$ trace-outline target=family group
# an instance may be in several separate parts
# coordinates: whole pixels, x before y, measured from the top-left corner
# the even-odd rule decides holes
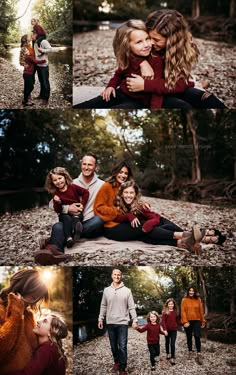
[[[50,237],[40,239],[40,249],[35,252],[35,261],[42,265],[59,263],[66,260],[69,256],[64,254],[64,247],[71,248],[81,237],[88,238],[95,238],[103,235],[109,239],[117,241],[130,241],[135,240],[156,245],[168,245],[184,249],[199,254],[202,249],[201,243],[214,243],[220,245],[226,240],[225,236],[221,232],[214,228],[207,229],[195,224],[190,231],[182,228],[168,219],[163,215],[152,211],[149,203],[142,199],[138,185],[135,181],[130,164],[125,160],[118,163],[113,167],[111,175],[105,182],[98,178],[96,173],[97,163],[97,156],[89,152],[81,159],[81,174],[73,181],[67,170],[61,167],[56,167],[49,172],[46,179],[46,188],[53,196],[52,200],[54,209],[58,214],[59,222],[53,225]]]
[[[37,73],[40,85],[40,91],[39,96],[34,99],[40,99],[43,106],[47,106],[50,95],[49,68],[48,53],[52,52],[52,48],[50,44],[46,39],[46,33],[42,26],[40,25],[38,20],[32,17],[31,24],[34,28],[30,34],[26,34],[21,37],[20,64],[23,68],[24,90],[24,97],[22,103],[24,107],[35,105],[31,99],[31,94],[34,88],[35,80],[35,75],[37,71]]]
[[[175,348],[178,326],[183,325],[186,334],[188,353],[187,360],[193,360],[194,358],[199,365],[203,365],[203,358],[201,354],[201,340],[200,336],[201,328],[205,327],[205,322],[203,309],[201,301],[195,288],[191,286],[188,287],[186,296],[182,299],[181,306],[181,314],[179,315],[176,301],[172,298],[168,298],[164,305],[160,320],[159,314],[155,311],[149,312],[147,316],[147,323],[143,327],[139,326],[134,301],[131,290],[125,286],[122,280],[122,272],[118,269],[114,269],[111,276],[112,282],[110,286],[104,289],[98,321],[98,328],[103,329],[104,325],[103,323],[105,318],[112,354],[114,359],[113,372],[119,371],[119,375],[126,375],[127,359],[128,327],[131,316],[133,330],[134,329],[141,333],[147,331],[147,339],[148,349],[150,354],[151,370],[155,372],[157,363],[159,362],[160,348],[160,333],[165,335],[165,340],[166,360],[170,361],[171,365],[175,365]],[[196,350],[196,358],[193,350],[192,337],[194,335]]]

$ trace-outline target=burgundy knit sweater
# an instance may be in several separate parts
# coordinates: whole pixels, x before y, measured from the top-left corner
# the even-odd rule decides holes
[[[164,57],[159,53],[152,53],[146,58],[136,56],[132,56],[129,63],[129,67],[125,70],[117,69],[114,75],[111,79],[107,85],[107,87],[111,87],[116,88],[120,86],[121,90],[127,95],[133,98],[138,99],[145,105],[153,109],[161,108],[163,103],[164,95],[171,94],[176,94],[184,92],[186,88],[195,86],[193,82],[186,82],[182,79],[178,80],[174,88],[170,90],[165,87],[164,72]],[[147,59],[154,71],[154,80],[144,80],[144,91],[138,92],[130,92],[127,87],[126,82],[126,78],[131,77],[131,74],[141,75],[140,64]]]
[[[57,202],[53,200],[54,209],[57,213],[61,213],[62,211],[62,205],[69,205],[73,203],[82,203],[83,207],[84,207],[88,200],[89,196],[89,191],[75,184],[70,184],[72,185],[68,185],[67,190],[63,192],[62,192],[58,190],[53,194],[59,196],[60,200],[61,198],[61,203]]]
[[[162,333],[160,329],[160,325],[159,323],[155,324],[147,323],[146,325],[137,329],[140,333],[147,331],[147,343],[150,344],[158,344],[159,342],[159,338],[160,338],[159,334]]]
[[[180,319],[178,316],[176,311],[174,310],[172,311],[170,311],[169,314],[167,314],[163,312],[162,315],[162,326],[165,331],[175,331],[178,329],[178,325],[180,325],[181,324]]]
[[[137,216],[139,220],[145,220],[145,223],[143,224],[143,228],[145,232],[149,232],[153,230],[153,228],[157,225],[159,225],[161,216],[158,214],[149,210],[149,209],[142,208],[138,213],[139,214],[135,215],[131,213],[123,214],[119,215],[116,219],[117,222],[121,222],[128,221],[131,223]]]
[[[56,346],[49,341],[47,341],[38,346],[38,347],[35,351],[31,360],[29,364],[23,369],[8,373],[8,375],[65,375],[65,362],[63,358],[60,358],[60,355]]]

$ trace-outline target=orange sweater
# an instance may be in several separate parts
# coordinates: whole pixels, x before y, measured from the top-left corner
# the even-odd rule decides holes
[[[111,187],[113,186],[108,182],[105,182],[101,187],[96,196],[94,204],[94,214],[102,218],[104,222],[104,227],[110,228],[119,225],[119,223],[115,222],[116,217],[120,214],[120,212],[117,207],[114,206],[114,199],[119,189],[119,186],[115,187]]]
[[[24,368],[29,362],[32,356],[33,352],[36,348],[38,344],[37,337],[32,330],[35,324],[34,317],[31,310],[24,310],[24,302],[17,297],[11,292],[8,296],[8,304],[6,308],[1,298],[0,301],[0,371],[1,375],[6,374],[9,372]]]
[[[188,297],[184,297],[182,300],[181,305],[181,320],[182,324],[186,323],[190,320],[200,320],[203,325],[205,322],[202,304],[200,298],[195,299],[195,298]]]

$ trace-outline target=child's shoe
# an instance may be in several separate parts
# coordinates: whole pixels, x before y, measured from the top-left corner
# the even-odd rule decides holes
[[[119,369],[119,365],[121,364],[117,363],[114,363],[112,370],[113,373],[117,373]]]
[[[172,366],[175,365],[175,360],[176,359],[172,358],[171,357],[170,362]]]
[[[151,371],[155,371],[155,366],[151,366]]]
[[[72,237],[68,237],[70,238],[67,238],[66,242],[66,246],[67,248],[71,248],[74,244],[74,239],[73,241]]]

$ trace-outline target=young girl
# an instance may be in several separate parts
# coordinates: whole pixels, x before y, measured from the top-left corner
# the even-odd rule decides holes
[[[120,210],[121,214],[116,217],[116,221],[123,224],[122,230],[125,234],[125,226],[141,227],[143,233],[142,237],[136,239],[149,243],[176,246],[180,248],[185,248],[191,251],[200,252],[201,248],[199,242],[203,236],[198,226],[194,224],[192,232],[183,231],[181,228],[172,222],[156,213],[151,211],[143,206],[143,202],[141,200],[141,194],[138,185],[132,180],[121,184],[114,203]]]
[[[32,31],[37,34],[37,38],[35,42],[38,46],[40,49],[40,44],[42,41],[42,40],[46,39],[46,32],[43,28],[39,23],[39,20],[35,18],[32,18],[31,21],[31,25],[33,26],[33,30]],[[40,54],[36,57],[38,57],[42,56],[42,54]]]
[[[141,108],[145,107],[158,108],[162,108],[163,98],[163,94],[183,92],[187,87],[193,86],[192,82],[186,82],[181,79],[170,90],[165,87],[163,77],[164,67],[163,58],[159,55],[150,55],[151,49],[151,41],[146,29],[144,22],[140,20],[129,20],[117,29],[113,42],[113,48],[118,64],[118,68],[112,78],[109,82],[106,89],[98,97],[77,105],[73,108]],[[154,73],[157,78],[156,83],[156,90],[153,94],[149,94],[142,92],[133,92],[127,88],[126,82],[126,78],[131,76],[131,74],[140,74],[144,77],[151,78]],[[150,67],[149,62],[153,68],[150,73]]]
[[[163,9],[152,13],[148,17],[146,21],[146,27],[152,42],[155,53],[163,56],[165,67],[164,71],[165,87],[170,90],[174,88],[179,79],[183,79],[186,83],[191,77],[191,72],[198,59],[199,53],[197,46],[193,43],[191,34],[188,30],[188,26],[186,21],[182,15],[176,10]],[[188,88],[177,95],[173,92],[174,95],[168,95],[164,97],[162,107],[167,108],[225,108],[224,104],[212,94],[192,87]],[[145,80],[139,75],[132,78],[127,78],[127,87],[133,92],[154,93],[158,92],[159,83],[159,79]]]
[[[146,317],[147,323],[145,326],[136,328],[140,333],[147,331],[147,342],[150,355],[151,366],[151,370],[155,372],[155,365],[156,361],[155,358],[160,356],[160,352],[159,335],[160,333],[164,334],[163,330],[160,325],[160,319],[158,313],[155,311],[150,311]],[[157,358],[157,361],[159,361],[159,358]]]
[[[72,183],[73,181],[71,177],[66,169],[61,167],[56,167],[49,172],[46,178],[45,187],[48,192],[53,194],[53,203],[54,209],[59,215],[59,219],[63,224],[67,247],[72,247],[75,241],[78,241],[83,228],[81,221],[82,221],[82,214],[78,215],[63,214],[63,205],[67,205],[69,204],[76,203],[80,204],[83,209],[88,200],[89,194],[88,190],[78,186]]]
[[[205,328],[205,322],[203,309],[201,301],[195,289],[191,285],[187,291],[187,295],[182,299],[181,306],[181,321],[184,327],[187,339],[187,344],[189,353],[188,360],[192,360],[193,356],[192,345],[192,336],[194,333],[195,345],[197,350],[197,354],[196,361],[198,364],[202,365],[203,361],[201,353],[201,343],[200,334],[201,328]]]
[[[34,57],[34,51],[31,45],[31,36],[27,35],[23,35],[21,38],[20,64],[20,65],[24,67],[23,75],[24,83],[24,99],[22,103],[25,106],[32,106],[34,103],[29,100],[30,95],[33,90],[34,86],[34,82],[35,64],[42,64],[46,62],[46,60],[36,60]]]
[[[166,302],[164,308],[162,312],[162,327],[164,331],[165,335],[165,345],[167,357],[168,361],[170,359],[171,364],[174,365],[175,363],[175,345],[177,334],[177,330],[179,323],[180,325],[180,320],[178,316],[177,307],[176,301],[172,298],[168,298]],[[170,352],[170,348],[171,350],[171,355]]]
[[[37,335],[38,339],[39,345],[35,351],[29,363],[24,369],[15,371],[8,374],[11,375],[37,375],[50,374],[65,375],[65,370],[67,363],[67,359],[64,353],[62,342],[62,340],[67,336],[68,332],[67,327],[63,320],[53,314],[42,316],[42,317],[37,323],[33,330],[33,332]]]

